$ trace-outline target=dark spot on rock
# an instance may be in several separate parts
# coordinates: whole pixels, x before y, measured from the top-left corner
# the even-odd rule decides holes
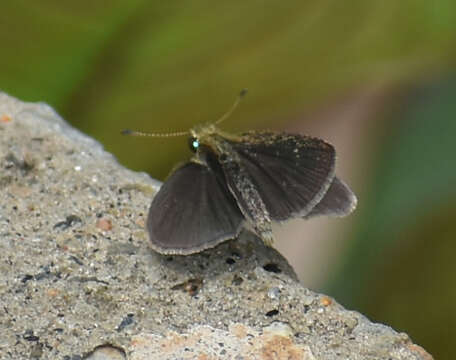
[[[82,266],[83,264],[83,262],[75,256],[71,255],[70,254],[69,258],[79,265]]]
[[[34,278],[33,275],[27,274],[21,279],[22,284],[23,283],[27,283],[26,282],[33,279]]]
[[[199,291],[202,287],[203,283],[201,279],[196,278],[194,279],[190,279],[182,283],[175,285],[170,289],[175,290],[182,290],[192,296],[195,296]]]
[[[54,229],[58,229],[65,230],[72,226],[76,223],[82,223],[82,219],[76,215],[68,215],[65,220],[57,223],[57,224],[54,225]]]
[[[310,307],[309,305],[304,305],[304,313],[307,313],[309,311]]]
[[[237,275],[234,275],[232,282],[233,285],[239,286],[243,282],[243,278]]]
[[[25,334],[23,337],[26,341],[35,342],[39,341],[39,337],[32,334]]]
[[[279,273],[283,272],[282,271],[278,265],[274,263],[268,263],[264,265],[263,268],[265,270],[268,272]]]
[[[267,317],[272,317],[279,314],[279,311],[277,309],[274,309],[269,311],[265,314]]]
[[[129,313],[121,322],[117,328],[116,330],[119,332],[123,330],[125,327],[134,323],[134,314],[130,313]]]
[[[237,262],[232,258],[231,257],[226,259],[226,263],[230,265],[234,264]]]
[[[44,269],[39,273],[34,276],[34,279],[38,281],[41,280],[52,277],[53,275],[50,270],[50,268],[49,266],[45,266],[41,268]]]

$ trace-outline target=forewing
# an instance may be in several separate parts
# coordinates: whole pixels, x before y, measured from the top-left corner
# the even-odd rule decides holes
[[[298,135],[264,132],[250,132],[242,136],[240,141],[229,141],[237,153],[243,166],[244,166],[260,194],[272,219],[276,221],[282,221],[290,218],[306,216],[320,202],[333,180],[335,163],[335,151],[333,146],[319,139]]]
[[[167,179],[153,199],[148,216],[147,227],[152,246],[157,251],[164,254],[189,254],[213,247],[223,241],[237,236],[242,228],[243,217],[223,179],[223,174],[217,174],[202,163],[189,162],[180,167]]]
[[[306,217],[310,217],[322,215],[329,216],[336,216],[341,217],[350,214],[356,207],[357,201],[356,197],[349,187],[341,180],[335,176],[328,190],[322,199],[311,211]]]

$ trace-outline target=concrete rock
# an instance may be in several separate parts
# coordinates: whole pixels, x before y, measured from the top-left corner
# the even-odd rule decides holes
[[[386,326],[372,323],[359,313],[346,310],[332,299],[304,288],[284,258],[272,248],[267,248],[251,234],[243,233],[238,240],[228,242],[199,254],[185,257],[158,255],[149,248],[144,224],[150,202],[159,185],[145,174],[135,173],[124,168],[96,142],[69,126],[48,105],[23,103],[0,92],[0,359],[9,359],[197,359],[433,359],[423,349],[411,342],[407,335],[398,333]]]

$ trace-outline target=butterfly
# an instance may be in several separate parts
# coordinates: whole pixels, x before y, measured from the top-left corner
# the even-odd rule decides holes
[[[229,116],[245,93],[243,90],[231,109],[224,116],[213,124],[199,125],[186,132],[174,133],[170,135],[189,135],[189,146],[194,154],[189,161],[179,166],[171,173],[152,200],[147,219],[147,229],[153,250],[163,254],[189,255],[215,246],[227,240],[236,238],[245,226],[258,235],[269,246],[273,244],[272,222],[281,222],[294,218],[308,218],[319,215],[336,216],[346,216],[356,208],[357,198],[347,185],[335,175],[336,152],[333,146],[321,139],[304,135],[264,131],[251,131],[237,135],[227,134],[216,126]],[[126,130],[124,134],[153,136],[157,135]]]

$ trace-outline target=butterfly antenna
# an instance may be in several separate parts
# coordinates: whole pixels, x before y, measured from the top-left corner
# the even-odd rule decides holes
[[[232,114],[239,104],[243,98],[247,93],[248,90],[246,89],[242,89],[235,101],[231,107],[222,117],[217,120],[214,124],[217,125],[224,121],[225,120]]]
[[[188,135],[189,133],[188,131],[184,131],[168,133],[149,133],[137,131],[135,131],[128,129],[126,129],[121,131],[122,136],[123,135],[135,136],[148,137],[174,137]]]

